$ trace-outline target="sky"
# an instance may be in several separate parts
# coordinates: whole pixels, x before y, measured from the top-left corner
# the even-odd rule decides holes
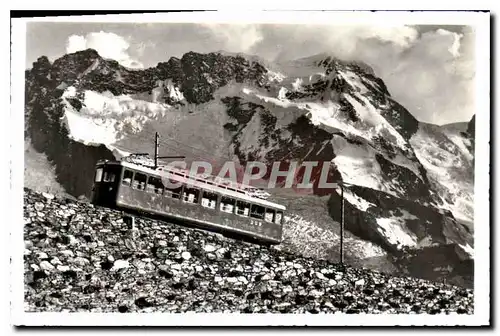
[[[328,53],[345,60],[360,60],[372,66],[376,74],[384,80],[392,96],[412,113],[420,121],[438,124],[469,121],[474,113],[474,94],[475,66],[474,55],[475,45],[473,28],[466,26],[439,26],[435,25],[417,26],[372,26],[354,25],[350,26],[289,24],[222,24],[185,23],[97,23],[31,22],[27,24],[26,47],[26,67],[30,68],[38,57],[45,55],[52,61],[65,54],[88,48],[95,48],[103,57],[115,59],[123,65],[136,68],[155,66],[158,62],[167,61],[171,56],[180,57],[186,52],[193,51],[204,53],[216,51],[241,52],[260,56],[270,62],[285,61],[322,53]]]

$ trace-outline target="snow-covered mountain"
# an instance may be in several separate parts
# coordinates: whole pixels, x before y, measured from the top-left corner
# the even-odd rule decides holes
[[[55,165],[58,181],[74,196],[89,193],[96,160],[124,155],[128,152],[152,152],[153,131],[160,132],[162,153],[182,154],[193,160],[205,159],[217,163],[232,159],[243,167],[248,161],[260,161],[270,165],[278,160],[285,167],[292,161],[309,161],[332,162],[328,181],[339,180],[356,185],[346,193],[347,212],[346,227],[356,235],[379,245],[394,255],[403,250],[431,249],[436,246],[455,246],[458,252],[444,264],[471,258],[472,247],[474,118],[464,129],[420,123],[390,95],[384,83],[367,64],[342,61],[324,54],[280,64],[268,64],[258,58],[239,54],[218,53],[200,54],[192,52],[144,70],[127,69],[114,61],[104,59],[93,49],[62,56],[52,64],[43,56],[26,73],[26,107],[27,131],[35,149],[46,154]],[[313,171],[314,189],[309,191],[319,195],[331,195],[329,203],[331,216],[336,220],[339,198],[336,191],[322,189],[318,184],[320,169]],[[302,179],[303,170],[296,175],[296,183]]]

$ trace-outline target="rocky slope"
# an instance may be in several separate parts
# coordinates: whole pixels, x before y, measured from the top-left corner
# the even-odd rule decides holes
[[[250,161],[260,161],[269,165],[279,161],[283,171],[293,161],[331,162],[327,181],[341,180],[359,187],[348,193],[346,226],[353,234],[379,246],[391,257],[398,258],[410,248],[418,269],[431,269],[426,274],[434,279],[459,279],[457,283],[471,285],[473,249],[473,209],[474,117],[465,131],[420,123],[391,96],[382,80],[365,64],[341,61],[324,54],[280,64],[264,64],[259,58],[221,53],[200,54],[192,52],[145,70],[128,69],[111,60],[104,59],[94,50],[89,49],[62,57],[51,64],[46,57],[40,57],[26,73],[26,108],[27,132],[36,150],[43,153],[55,164],[57,179],[70,195],[89,195],[95,162],[99,159],[118,157],[129,152],[151,152],[154,131],[161,134],[160,151],[164,154],[183,154],[190,160],[208,160],[216,165],[231,159],[242,167]],[[329,209],[311,208],[309,212],[323,211],[332,216],[331,227],[338,228],[338,192],[318,186],[320,168],[312,171],[313,190],[293,190],[330,196]],[[440,259],[441,248],[447,251],[442,265],[434,265],[431,261]],[[299,170],[294,178],[297,185],[303,177],[304,170]],[[338,236],[331,241],[332,247],[338,244]],[[305,222],[299,217],[294,223]]]
[[[24,189],[24,225],[25,311],[80,312],[195,312],[290,313],[427,313],[436,314],[454,312],[468,314],[473,313],[473,291],[459,287],[410,278],[393,278],[381,273],[348,267],[344,269],[338,265],[319,260],[295,256],[272,249],[228,239],[215,234],[142,218],[136,219],[137,231],[131,231],[124,223],[120,212],[66,199],[55,198],[49,194],[41,194]]]

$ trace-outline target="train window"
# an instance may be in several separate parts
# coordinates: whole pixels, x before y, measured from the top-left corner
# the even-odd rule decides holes
[[[276,214],[275,219],[275,223],[278,224],[282,224],[283,213],[282,211],[278,211]]]
[[[134,179],[133,180],[132,187],[139,190],[144,190],[145,188],[147,176],[145,174],[139,173],[135,173]]]
[[[235,200],[231,198],[227,197],[222,197],[220,206],[220,210],[227,213],[233,213],[235,204]]]
[[[215,209],[216,207],[217,200],[218,196],[216,193],[214,193],[204,190],[202,196],[201,205],[208,208]]]
[[[95,182],[101,182],[103,172],[103,168],[97,168],[96,171],[95,178]]]
[[[164,193],[163,192],[164,187],[162,182],[160,178],[152,176],[150,176],[147,183],[146,187],[146,191],[151,193],[160,194],[160,195]]]
[[[189,203],[193,203],[197,204],[199,200],[200,189],[189,187],[185,187],[184,190],[183,197],[183,201]]]
[[[242,201],[237,201],[236,204],[236,214],[244,216],[248,216],[250,211],[250,203],[249,203]]]
[[[266,222],[270,222],[273,223],[274,221],[275,214],[275,210],[271,209],[266,209],[265,217],[264,218]]]
[[[182,190],[182,186],[175,188],[166,186],[165,188],[164,195],[175,199],[180,199],[181,194]]]
[[[104,173],[103,182],[114,182],[115,180],[115,174],[113,172],[106,170]]]
[[[265,208],[259,205],[253,204],[252,203],[250,216],[254,218],[260,219],[264,219],[265,209]]]
[[[123,185],[130,186],[133,176],[133,172],[129,170],[125,170],[122,182]]]

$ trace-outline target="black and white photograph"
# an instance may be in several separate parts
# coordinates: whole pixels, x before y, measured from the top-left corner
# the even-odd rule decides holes
[[[489,70],[490,14],[486,12],[262,12],[185,12],[12,18],[11,73],[11,163],[10,220],[12,252],[12,313],[16,324],[29,325],[325,326],[490,325],[490,248],[489,181],[490,77]]]

